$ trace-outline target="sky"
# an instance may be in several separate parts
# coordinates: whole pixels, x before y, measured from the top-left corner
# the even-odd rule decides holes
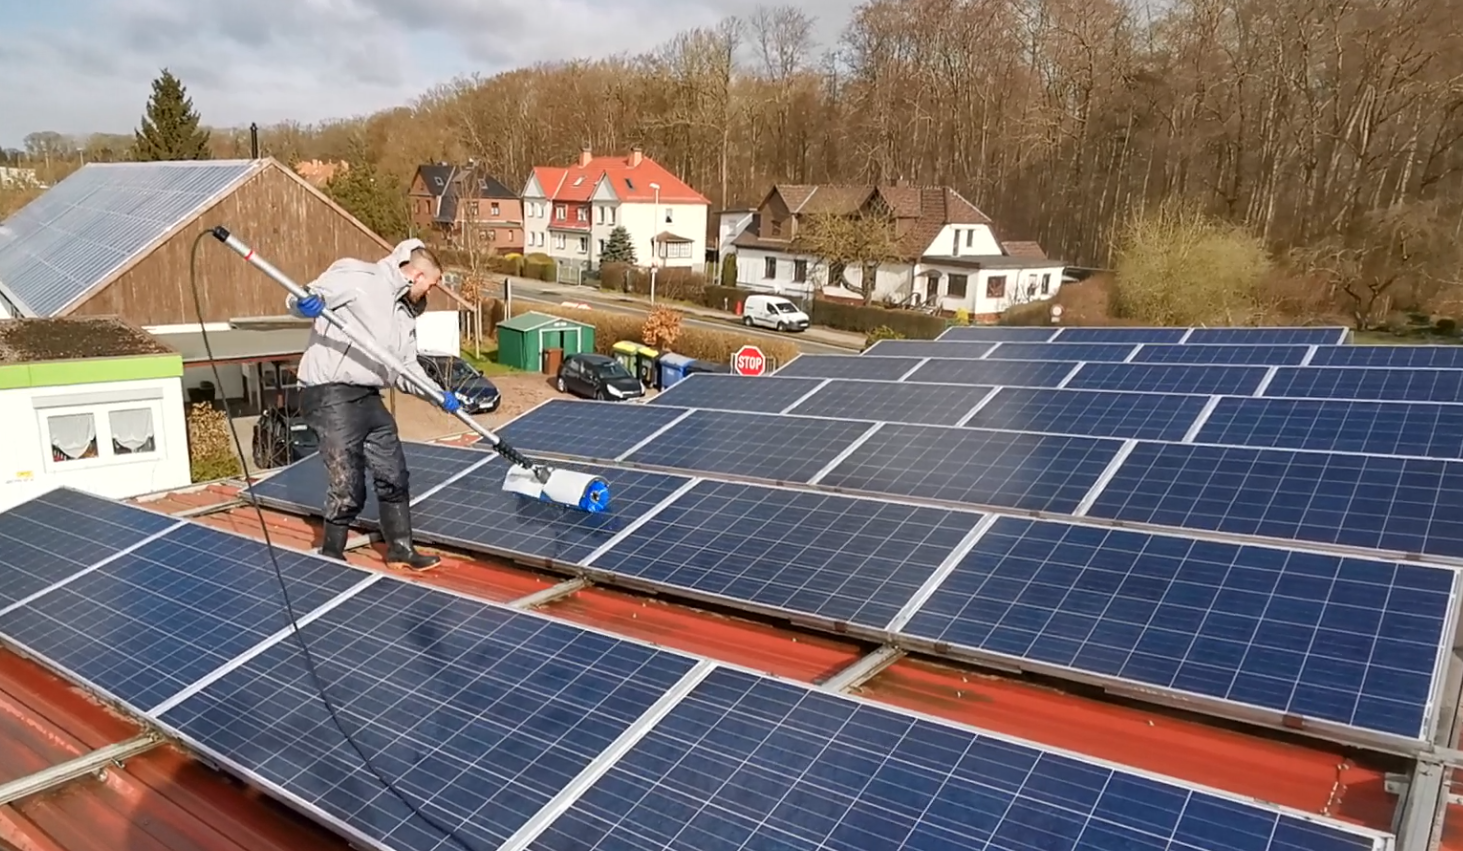
[[[164,66],[181,78],[207,126],[245,126],[255,120],[262,126],[289,119],[305,122],[362,114],[411,101],[432,86],[471,72],[489,74],[537,62],[646,50],[688,28],[713,25],[727,15],[751,15],[759,0],[231,0],[41,0],[3,3],[0,22],[0,145],[19,148],[26,133],[49,129],[65,134],[127,133],[137,126],[154,78]],[[847,20],[855,0],[806,0],[797,6],[816,18],[825,44]]]

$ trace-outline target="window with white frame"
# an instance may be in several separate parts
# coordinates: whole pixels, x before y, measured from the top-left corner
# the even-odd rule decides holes
[[[664,212],[664,221],[668,224],[673,223],[673,208],[667,207]]]
[[[589,247],[589,237],[579,237],[579,245],[578,249],[580,253],[588,253]]]
[[[160,415],[157,403],[134,401],[101,406],[44,408],[37,411],[42,438],[50,454],[50,466],[66,470],[73,465],[105,464],[108,460],[155,457],[159,450],[159,437],[156,430]]]
[[[662,256],[672,259],[687,258],[691,256],[690,247],[690,243],[680,242],[671,242],[664,244],[662,251]]]
[[[555,234],[554,248],[561,250],[566,248],[566,235],[559,233],[561,234]]]

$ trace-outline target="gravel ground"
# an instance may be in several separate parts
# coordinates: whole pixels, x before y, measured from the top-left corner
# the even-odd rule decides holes
[[[476,417],[479,422],[491,428],[496,427],[549,399],[559,397],[548,376],[531,373],[491,376],[502,395],[502,403],[497,411]],[[395,413],[402,439],[416,441],[427,441],[464,432],[461,422],[428,403],[399,392],[396,396]]]

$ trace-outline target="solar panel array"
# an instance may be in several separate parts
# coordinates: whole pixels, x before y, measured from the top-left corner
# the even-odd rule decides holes
[[[342,724],[403,795],[470,846],[514,849],[867,848],[892,842],[911,849],[1145,848],[1380,851],[1391,841],[1385,834],[1095,762],[1088,759],[742,670],[308,555],[288,554],[281,562],[315,666]],[[256,541],[63,489],[0,514],[0,535],[54,549],[26,571],[50,584],[3,609],[0,634],[25,651],[366,847],[420,851],[456,844],[385,789],[328,718],[291,632],[277,628],[281,606],[266,597],[274,576]],[[879,589],[856,587],[887,572],[876,562],[918,552],[922,569],[950,570],[964,583],[977,546],[998,528],[971,513],[844,504],[848,498],[821,495],[818,505],[797,505],[801,495],[744,506],[770,533],[819,557],[830,547],[865,560],[857,579],[809,563],[799,587],[759,585],[772,601],[866,601],[851,617],[878,623],[920,579],[914,566]],[[1307,688],[1326,688],[1326,664],[1308,658],[1295,675],[1304,703],[1369,724],[1410,725],[1407,706],[1388,714],[1416,685],[1407,667],[1353,678],[1361,698],[1348,709]],[[1427,568],[1348,563],[1331,566],[1340,607],[1380,584],[1411,595],[1440,594]],[[1324,564],[1230,557],[1256,574],[1229,583],[1252,593],[1256,579],[1278,572],[1274,596],[1326,576]],[[750,486],[698,482],[688,515],[759,498]],[[1420,626],[1381,618],[1374,645],[1394,653]],[[822,531],[825,523],[870,541],[903,536],[880,552],[863,552]],[[63,638],[41,626],[75,604],[90,606],[95,617],[74,618]],[[1213,572],[1186,574],[1180,565],[1167,579],[1203,590],[1218,580]],[[1243,673],[1263,678],[1291,668],[1257,658]],[[621,529],[627,536],[677,534],[682,524]],[[1325,610],[1312,625],[1318,632],[1355,613]],[[742,572],[742,582],[760,582],[771,560]],[[1231,612],[1223,586],[1208,609]],[[1191,650],[1180,665],[1204,665],[1209,657]],[[463,450],[466,466],[482,470],[481,454]],[[1050,539],[1012,526],[1003,536]],[[1067,563],[1050,547],[1039,554],[1048,563]],[[1266,611],[1257,630],[1280,622]],[[1206,605],[1190,592],[1177,604]],[[1254,694],[1247,679],[1233,690]]]
[[[611,511],[587,516],[501,492],[504,463],[469,448],[450,448],[472,472],[418,498],[414,508],[418,537],[695,599],[777,615],[877,639],[909,643],[949,657],[989,660],[1084,681],[1128,682],[1228,717],[1273,723],[1294,715],[1322,734],[1350,741],[1423,741],[1434,726],[1434,699],[1454,627],[1455,571],[1446,567],[1320,552],[1298,546],[1264,546],[1202,540],[1174,529],[1120,533],[1070,516],[1108,510],[1104,476],[1131,444],[1098,438],[1060,438],[991,430],[810,420],[866,429],[865,438],[795,486],[732,480],[697,469],[678,476],[604,461],[594,467],[615,484]],[[508,441],[534,442],[536,416],[611,406],[624,442],[652,447],[663,418],[655,407],[555,400],[502,430]],[[787,469],[783,431],[739,425],[750,470]],[[686,431],[724,445],[715,411],[695,411],[664,434],[674,434],[698,416],[713,415],[711,431]],[[1343,618],[1371,637],[1317,644]],[[1043,512],[1052,516],[1036,521],[974,508],[975,503]],[[728,466],[726,459],[705,459],[687,437],[683,466]],[[276,478],[319,476],[308,458]],[[1178,646],[1189,625],[1218,642]],[[851,495],[806,487],[814,482],[883,496]],[[293,511],[318,512],[318,504],[265,501]],[[1264,650],[1233,658],[1238,638]],[[1123,503],[1110,510],[1120,520],[1135,509]],[[960,577],[988,575],[975,589]]]
[[[253,159],[179,162],[87,164],[4,221],[6,233],[0,234],[0,284],[28,311],[39,317],[53,317],[111,276],[171,230],[201,212],[207,204],[262,166]]]

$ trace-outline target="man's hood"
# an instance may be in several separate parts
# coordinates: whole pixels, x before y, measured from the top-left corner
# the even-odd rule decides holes
[[[409,260],[412,251],[421,248],[425,248],[423,241],[415,238],[411,238],[398,243],[388,256],[381,261],[382,265],[386,267],[391,281],[394,287],[394,297],[400,299],[410,287],[410,282],[402,275],[400,267]]]

